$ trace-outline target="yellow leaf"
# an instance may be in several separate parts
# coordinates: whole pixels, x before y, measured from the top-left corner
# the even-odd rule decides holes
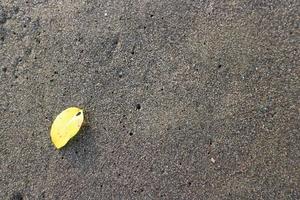
[[[77,134],[80,129],[81,126],[84,118],[82,109],[75,107],[70,107],[60,113],[55,119],[51,127],[51,131],[50,133],[51,139],[56,148],[59,149],[67,144],[68,141]]]

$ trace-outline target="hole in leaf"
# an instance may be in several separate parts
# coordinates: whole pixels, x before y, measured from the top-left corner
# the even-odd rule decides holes
[[[81,112],[79,112],[75,115],[77,116],[81,115]]]

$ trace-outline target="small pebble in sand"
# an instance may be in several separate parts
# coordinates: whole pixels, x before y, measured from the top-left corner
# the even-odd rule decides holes
[[[215,163],[217,161],[213,158],[210,159],[212,163]]]

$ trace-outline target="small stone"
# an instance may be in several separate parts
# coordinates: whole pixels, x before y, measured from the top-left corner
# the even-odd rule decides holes
[[[210,159],[212,163],[215,163],[217,161],[213,158]]]

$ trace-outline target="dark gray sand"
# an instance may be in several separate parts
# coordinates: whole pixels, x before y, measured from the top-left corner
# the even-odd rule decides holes
[[[299,74],[299,1],[294,0],[276,1],[213,0],[156,1],[142,0],[60,0],[1,0],[0,5],[0,173],[0,199],[105,199],[184,199],[188,200],[259,199],[300,199],[300,159]],[[84,108],[86,113],[86,124],[79,134],[60,151],[56,150],[50,141],[49,134],[51,124],[56,115],[69,106],[78,106]]]

